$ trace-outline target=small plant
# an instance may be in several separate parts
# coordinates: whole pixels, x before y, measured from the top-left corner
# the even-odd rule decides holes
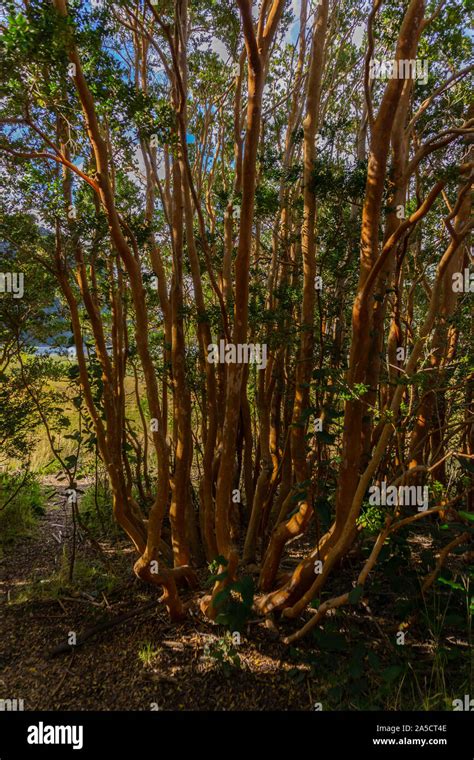
[[[118,526],[114,520],[110,494],[101,483],[97,483],[97,486],[92,486],[86,489],[79,503],[79,510],[82,521],[93,534],[100,536],[104,534],[119,536]]]
[[[141,662],[146,666],[150,666],[153,660],[159,653],[159,649],[154,649],[150,642],[146,642],[138,651],[138,657]]]
[[[365,501],[362,506],[361,513],[357,520],[357,524],[362,526],[367,534],[368,536],[379,532],[384,524],[385,515],[384,508],[378,504],[372,505]]]
[[[205,656],[212,658],[217,666],[226,677],[230,676],[234,670],[242,668],[242,663],[239,655],[235,647],[233,636],[229,631],[223,636],[210,644],[206,644],[204,651]]]
[[[226,626],[230,632],[241,632],[245,624],[252,614],[252,610],[255,590],[252,576],[244,576],[237,581],[229,583],[216,595],[214,603],[218,611],[216,622]],[[226,567],[228,563],[224,557],[219,556],[209,564],[209,568],[212,574],[208,582],[209,585],[227,579],[228,571],[217,572],[220,567]]]

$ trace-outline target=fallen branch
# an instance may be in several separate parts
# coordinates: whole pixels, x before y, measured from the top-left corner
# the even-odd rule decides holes
[[[77,640],[75,645],[71,645],[67,643],[61,644],[56,647],[47,654],[47,659],[69,652],[83,645],[88,639],[101,632],[112,628],[121,624],[154,607],[158,604],[158,600],[154,600],[137,609],[123,614],[112,620],[105,621],[94,626],[84,632]]]
[[[71,673],[70,667],[69,665],[66,669],[57,685],[51,693],[50,695],[50,699],[56,695],[56,694],[61,688],[67,676],[67,675]],[[74,658],[74,650],[73,648],[71,658],[71,662],[70,664],[72,665]]]
[[[379,534],[370,555],[357,579],[357,586],[364,586],[370,572],[376,563],[378,556],[387,537],[391,534],[396,532],[399,528],[412,523],[429,515],[441,512],[449,507],[450,503],[443,506],[439,506],[416,514],[393,523],[387,522],[385,528]],[[291,635],[283,639],[283,644],[289,644],[301,638],[318,623],[327,613],[331,609],[339,607],[349,603],[350,591],[332,598],[321,604],[316,613],[304,626]],[[451,550],[469,537],[469,533],[463,533],[451,542],[442,550],[436,567],[432,574],[425,581],[422,591],[426,590],[424,585],[433,577],[426,589],[433,583],[447,556]]]
[[[453,549],[460,545],[469,539],[471,535],[467,532],[464,532],[456,537],[450,542],[440,551],[437,563],[433,571],[427,575],[422,585],[422,593],[426,593],[433,584],[442,568],[447,557]]]
[[[319,622],[327,613],[331,609],[339,607],[349,602],[351,592],[347,592],[343,594],[328,600],[321,605],[314,616],[301,628],[291,635],[283,639],[283,644],[289,644],[301,638]],[[391,531],[390,520],[388,519],[384,530],[380,532],[372,549],[371,553],[357,579],[357,586],[364,586],[370,572],[376,563],[379,554],[384,544],[385,540]]]

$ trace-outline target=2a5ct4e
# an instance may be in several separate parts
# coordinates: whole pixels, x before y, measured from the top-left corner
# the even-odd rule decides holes
[[[445,732],[447,729],[446,725],[438,725],[434,724],[432,725],[414,725],[415,732]]]

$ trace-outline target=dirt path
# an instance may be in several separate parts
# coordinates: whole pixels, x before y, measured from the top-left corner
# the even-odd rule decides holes
[[[22,539],[16,544],[14,549],[6,548],[4,561],[0,567],[0,602],[7,601],[21,593],[22,587],[35,581],[40,582],[50,577],[58,568],[63,546],[70,536],[71,520],[70,509],[68,509],[65,488],[50,480],[43,483],[47,490],[54,490],[47,502],[46,513],[40,516],[33,536]]]
[[[195,616],[178,628],[170,625],[156,593],[133,578],[132,567],[134,556],[126,545],[101,544],[119,587],[110,591],[86,593],[60,589],[55,598],[48,598],[51,583],[65,565],[64,549],[71,544],[72,521],[64,485],[49,483],[56,491],[48,500],[46,512],[39,520],[35,535],[17,542],[14,549],[8,548],[0,565],[0,698],[23,699],[26,710],[91,709],[107,710],[312,709],[313,694],[307,684],[297,683],[287,675],[293,664],[287,661],[288,652],[259,621],[251,625],[238,650],[241,668],[222,671],[216,657],[206,656],[206,646],[219,651],[223,630]],[[83,631],[98,623],[137,609],[155,598],[158,606],[121,625],[100,633],[69,654],[50,659],[46,656],[55,646],[65,643],[72,632],[79,638]],[[78,557],[82,563],[98,563],[97,551],[84,539],[78,546]]]
[[[72,532],[71,510],[63,485],[52,483],[54,491],[33,535],[6,549],[0,565],[0,699],[24,699],[25,710],[313,710],[316,703],[324,703],[324,709],[383,709],[376,696],[381,683],[379,671],[393,664],[394,650],[387,632],[394,637],[399,621],[387,604],[388,587],[370,595],[370,610],[361,605],[348,608],[336,624],[337,633],[327,633],[330,622],[325,625],[324,636],[336,638],[337,650],[323,651],[308,638],[299,643],[298,651],[283,646],[275,633],[261,620],[250,621],[236,650],[240,667],[226,665],[224,629],[202,618],[195,599],[189,619],[180,626],[170,624],[155,589],[143,585],[133,574],[134,552],[125,540],[103,539],[95,546],[78,531],[74,584],[67,583]],[[134,612],[125,623],[100,631],[82,645],[54,658],[48,656],[52,649],[68,642],[74,633],[79,641],[85,630]],[[410,631],[411,661],[429,675],[432,667],[432,642],[425,637],[418,641],[416,628]],[[381,665],[350,677],[350,660],[362,640],[379,659]],[[334,579],[341,592],[350,586],[355,570],[350,564]],[[294,542],[288,549],[287,562],[294,565],[306,548]],[[444,668],[447,681],[456,677],[461,662],[455,660]],[[389,701],[389,709],[421,709],[401,702],[397,689],[397,702]],[[358,687],[371,697],[360,707]],[[202,590],[206,588],[207,569],[199,572]],[[460,654],[467,664],[467,644],[463,640]],[[302,622],[285,622],[285,632]],[[157,605],[140,612],[140,608],[155,601]],[[406,587],[406,579],[400,576],[400,584]],[[334,691],[345,695],[331,698]]]

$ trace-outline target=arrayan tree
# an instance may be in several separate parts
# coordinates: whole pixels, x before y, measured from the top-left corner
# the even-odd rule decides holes
[[[4,181],[2,271],[25,271],[28,293],[31,262],[42,271],[52,303],[67,314],[77,362],[72,374],[112,492],[114,517],[136,548],[135,574],[164,589],[163,599],[173,620],[186,617],[189,599],[199,599],[202,614],[217,617],[242,579],[255,578],[255,610],[295,618],[311,605],[319,610],[286,640],[303,635],[333,607],[356,601],[388,538],[401,529],[448,526],[442,558],[471,539],[472,503],[468,477],[473,465],[473,374],[468,362],[473,287],[469,270],[473,116],[468,97],[470,43],[463,31],[463,3],[390,2],[354,0],[249,1],[97,0],[8,2],[9,15],[2,20],[2,176]],[[331,598],[332,584],[370,522],[368,552],[355,554],[360,565],[352,590]],[[211,594],[200,588],[198,569],[209,562],[217,569]],[[2,325],[2,348],[8,352],[14,333],[26,335],[23,326]],[[301,538],[298,564],[287,564],[288,544]]]

